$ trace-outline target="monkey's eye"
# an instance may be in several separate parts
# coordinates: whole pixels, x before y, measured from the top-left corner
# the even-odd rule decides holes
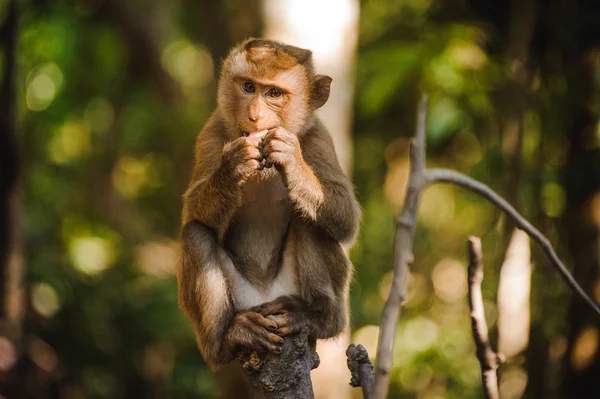
[[[282,96],[283,94],[283,93],[280,89],[276,88],[272,88],[268,91],[267,95],[270,97],[274,98],[278,98]]]
[[[250,94],[254,93],[256,89],[255,85],[253,82],[249,81],[244,81],[242,84],[242,90],[247,93]]]

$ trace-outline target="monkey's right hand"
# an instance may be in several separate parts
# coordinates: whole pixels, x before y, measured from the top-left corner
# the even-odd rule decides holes
[[[238,349],[242,347],[248,348],[260,352],[268,351],[276,354],[280,354],[282,350],[283,338],[276,334],[277,327],[276,323],[253,311],[242,311],[234,317],[232,325],[226,335],[227,342],[231,348]]]
[[[228,143],[224,146],[222,158],[222,166],[230,173],[237,183],[243,183],[259,171],[263,169],[264,166],[262,162],[263,156],[261,151],[262,143],[262,138],[255,136],[241,137],[233,141]]]

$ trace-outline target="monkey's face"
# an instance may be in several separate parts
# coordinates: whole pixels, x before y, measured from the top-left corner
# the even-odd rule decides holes
[[[306,115],[301,111],[305,108],[305,104],[298,104],[298,96],[302,101],[306,95],[298,88],[288,85],[285,79],[278,77],[273,80],[265,80],[258,76],[245,75],[234,78],[234,83],[238,105],[235,111],[235,117],[241,130],[246,133],[258,132],[281,126],[289,130],[295,130],[294,127],[302,125]]]
[[[281,126],[291,132],[298,133],[305,124],[312,110],[311,103],[311,93],[312,87],[310,71],[285,52],[267,47],[234,50],[225,62],[219,85],[218,103],[224,118],[239,130],[239,134],[258,132]]]

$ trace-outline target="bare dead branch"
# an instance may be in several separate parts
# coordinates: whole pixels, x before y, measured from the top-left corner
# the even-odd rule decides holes
[[[493,351],[489,342],[488,329],[484,312],[481,284],[483,279],[483,269],[481,245],[480,239],[476,237],[470,237],[468,241],[469,266],[468,269],[468,292],[469,304],[471,312],[472,329],[476,350],[476,354],[481,367],[482,381],[486,399],[499,399],[497,376],[496,372],[502,358]]]
[[[406,296],[406,285],[409,266],[413,260],[413,240],[420,193],[426,187],[435,183],[451,183],[477,193],[506,213],[518,227],[529,235],[540,245],[552,264],[558,271],[563,280],[600,315],[600,308],[584,291],[558,257],[549,240],[516,211],[509,203],[484,184],[458,172],[442,169],[427,170],[425,165],[426,155],[426,142],[425,137],[428,99],[423,95],[418,111],[416,135],[411,142],[409,181],[401,214],[398,218],[394,241],[393,266],[393,276],[391,289],[382,314],[377,355],[377,365],[373,384],[372,399],[384,399],[387,395],[392,363],[394,340],[402,303]]]
[[[373,365],[369,358],[368,352],[365,347],[359,344],[358,346],[351,344],[346,351],[348,369],[351,371],[351,380],[350,385],[353,387],[357,387],[362,386],[363,394],[364,399],[370,399],[373,386]]]
[[[467,176],[455,171],[442,169],[433,169],[426,172],[430,183],[450,183],[464,188],[478,194],[493,204],[500,209],[510,217],[517,227],[525,232],[535,241],[539,244],[553,266],[567,285],[572,289],[600,315],[600,307],[595,302],[583,289],[577,282],[557,255],[549,240],[536,228],[532,225],[513,207],[505,200],[484,184]]]
[[[383,399],[387,394],[392,363],[392,356],[396,329],[400,314],[402,304],[406,296],[406,285],[409,267],[413,260],[413,239],[420,192],[427,184],[425,165],[426,143],[425,137],[428,100],[428,96],[423,96],[419,105],[416,136],[411,142],[411,150],[410,154],[411,166],[409,181],[402,212],[396,223],[396,231],[394,240],[393,261],[393,279],[390,293],[384,307],[381,322],[377,355],[377,366],[375,374],[372,397],[376,399]]]

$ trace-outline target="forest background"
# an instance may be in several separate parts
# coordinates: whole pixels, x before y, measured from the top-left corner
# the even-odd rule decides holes
[[[598,99],[600,92],[600,2],[592,0],[459,0],[280,1],[272,0],[130,0],[0,0],[0,137],[1,255],[0,393],[17,392],[29,398],[213,398],[217,389],[196,348],[192,330],[178,309],[174,269],[178,258],[181,196],[190,178],[194,139],[214,107],[219,63],[231,46],[249,36],[276,36],[288,25],[309,36],[322,27],[350,29],[340,38],[317,34],[317,67],[333,76],[332,99],[322,113],[338,113],[331,125],[341,162],[353,180],[364,213],[360,236],[351,256],[357,272],[351,289],[352,340],[375,352],[379,320],[390,285],[393,234],[408,175],[408,140],[414,130],[416,104],[423,91],[431,96],[428,133],[429,165],[453,168],[480,180],[504,196],[550,239],[587,292],[600,302],[600,133]],[[485,263],[484,302],[493,340],[508,359],[499,371],[502,398],[600,398],[599,319],[564,286],[541,252],[485,201],[451,186],[433,186],[422,197],[408,297],[397,332],[390,398],[481,398],[480,374],[471,335],[467,300],[465,240],[469,234],[481,236]],[[350,375],[340,361],[337,378],[345,385]]]

